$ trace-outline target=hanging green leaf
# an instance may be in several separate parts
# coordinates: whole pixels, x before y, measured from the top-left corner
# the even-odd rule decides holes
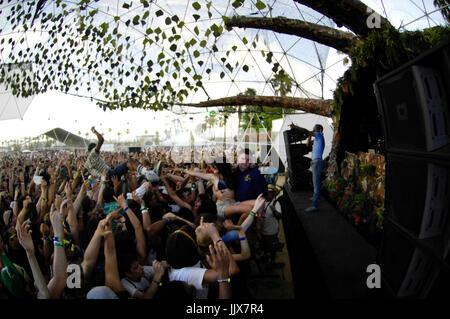
[[[234,8],[238,8],[238,7],[242,6],[243,2],[242,4],[242,0],[237,0],[233,2],[232,5]]]
[[[193,2],[195,3],[192,3],[193,8],[198,11],[199,9],[200,11],[201,5],[197,2]]]
[[[262,9],[266,8],[266,5],[260,0],[257,0],[256,5],[256,7],[260,10],[264,10]]]

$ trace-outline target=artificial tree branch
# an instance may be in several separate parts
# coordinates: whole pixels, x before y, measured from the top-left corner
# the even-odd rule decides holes
[[[252,28],[270,30],[279,33],[288,34],[306,38],[333,48],[348,54],[358,38],[353,33],[342,31],[329,27],[300,20],[281,17],[272,18],[262,17],[253,17],[235,16],[226,20],[225,25],[229,28],[235,27],[244,28]]]
[[[374,13],[374,10],[369,7],[359,0],[341,0],[337,1],[321,0],[293,0],[296,2],[311,8],[323,14],[333,20],[337,25],[339,27],[345,26],[359,36],[365,38],[371,31],[378,30],[383,30],[390,22],[379,14],[380,22],[380,28],[372,28],[368,22],[369,17]]]
[[[329,117],[333,114],[332,105],[332,100],[325,100],[301,98],[289,97],[265,96],[238,95],[236,96],[205,101],[198,103],[176,103],[181,106],[198,107],[231,106],[255,106],[278,107],[289,109],[301,110],[306,112]]]

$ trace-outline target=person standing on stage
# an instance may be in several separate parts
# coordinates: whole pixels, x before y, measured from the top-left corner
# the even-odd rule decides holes
[[[311,146],[311,137],[314,137],[314,140],[312,152],[312,160],[311,164],[314,189],[313,201],[312,206],[306,209],[305,212],[312,212],[318,210],[318,200],[320,195],[320,191],[321,173],[323,166],[323,159],[322,157],[325,145],[323,133],[323,126],[317,123],[314,127],[307,140],[307,147]]]

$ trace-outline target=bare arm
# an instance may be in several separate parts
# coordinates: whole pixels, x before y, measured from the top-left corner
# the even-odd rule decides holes
[[[131,222],[135,231],[136,239],[136,249],[140,258],[141,263],[145,262],[146,256],[146,242],[144,233],[142,225],[139,220],[135,215],[134,212],[129,209],[124,198],[122,194],[118,197],[114,197],[115,199],[124,210]]]
[[[192,210],[192,206],[186,202],[179,198],[175,191],[171,188],[169,184],[165,178],[162,179],[162,180],[167,190],[168,194],[172,199],[178,206],[188,208],[186,209]]]
[[[102,240],[101,229],[99,228],[103,226],[99,223],[97,228],[86,249],[83,260],[81,265],[86,279],[89,280],[91,274],[98,257],[101,246]]]
[[[121,283],[120,280],[118,268],[116,251],[114,237],[112,231],[112,224],[105,219],[100,221],[101,225],[101,233],[105,240],[104,246],[105,264],[105,285],[109,287],[116,293],[126,290]]]
[[[34,245],[31,236],[31,232],[29,222],[24,222],[22,225],[17,222],[16,227],[17,235],[20,243],[24,248],[26,252],[27,256],[34,280],[34,284],[38,291],[38,299],[50,299],[51,296],[44,277],[35,256]]]
[[[54,244],[54,248],[53,267],[54,275],[48,284],[48,288],[53,300],[54,299],[59,299],[61,296],[65,288],[67,279],[67,261],[66,257],[65,248],[63,244],[59,245]],[[64,236],[64,232],[62,224],[63,220],[62,210],[67,203],[66,199],[62,204],[59,212],[54,208],[50,213],[50,217],[54,232],[56,238],[58,238],[60,243],[62,243]]]
[[[96,131],[95,127],[92,127],[91,130],[97,137],[98,140],[95,150],[98,154],[99,153],[102,145],[104,141],[104,139],[102,135]]]
[[[306,144],[307,147],[310,147],[311,143],[311,137],[314,137],[315,135],[314,131],[310,132],[309,133],[309,134]]]
[[[233,259],[236,261],[241,261],[249,259],[251,256],[251,254],[248,242],[244,231],[242,230],[238,230],[239,235],[240,239],[241,249],[241,253],[239,254],[232,254]]]
[[[175,183],[179,182],[183,183],[185,179],[183,177],[169,173],[167,173],[166,176]]]
[[[186,173],[189,174],[191,176],[195,177],[209,181],[213,181],[216,178],[214,174],[204,173],[198,171],[194,171],[190,170]]]
[[[204,181],[200,179],[197,183],[197,186],[198,192],[201,196],[201,194],[205,194],[205,190],[203,182]]]
[[[155,281],[160,282],[164,273],[168,266],[166,262],[164,261],[160,262],[155,260],[152,265],[155,272],[153,279],[148,289],[143,293],[139,291],[135,293],[134,297],[142,299],[152,299],[156,293],[158,289],[159,285],[153,281]]]

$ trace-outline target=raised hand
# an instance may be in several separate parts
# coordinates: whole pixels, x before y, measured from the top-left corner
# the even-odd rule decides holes
[[[112,229],[112,225],[111,220],[105,219],[104,219],[99,222],[97,229],[99,231],[100,235],[106,239],[113,235]]]
[[[40,231],[44,237],[49,238],[51,233],[50,227],[45,223],[41,223],[40,227]]]
[[[215,227],[214,223],[204,223],[204,220],[202,216],[200,220],[200,224],[197,228],[196,231],[198,231],[212,238],[216,235],[218,236],[218,232],[216,227]]]
[[[132,199],[141,205],[141,206],[145,204],[143,200],[138,196],[136,194],[134,190],[131,194],[132,195]]]
[[[258,212],[263,206],[265,202],[265,197],[264,199],[263,194],[260,194],[255,201],[253,209],[254,212]]]
[[[210,266],[218,273],[219,279],[224,279],[229,277],[229,267],[230,263],[229,254],[227,253],[227,249],[226,245],[222,242],[218,242],[215,246],[215,250],[212,244],[209,246],[210,254],[206,256],[207,261]]]
[[[17,221],[16,227],[17,235],[19,242],[28,253],[33,254],[34,254],[34,246],[31,235],[32,232],[30,228],[30,220],[26,220],[20,225]]]
[[[119,180],[117,175],[113,175],[111,178],[112,181],[115,187],[116,186],[119,184]]]
[[[86,193],[89,188],[90,182],[87,180],[86,182],[85,180],[81,187],[81,190],[79,190],[83,193]]]
[[[55,209],[58,210],[59,210],[62,202],[62,199],[60,195],[58,194],[56,195],[55,196]]]
[[[59,237],[63,236],[64,232],[63,225],[62,227],[63,218],[61,213],[57,210],[53,204],[52,203],[50,214],[50,219],[54,232],[54,234],[58,237]]]
[[[153,268],[153,269],[155,272],[154,278],[155,280],[160,281],[164,273],[167,268],[167,263],[163,261],[164,262],[160,262],[156,260],[154,260],[152,264]]]
[[[114,198],[117,202],[122,208],[125,208],[127,205],[126,201],[123,195],[124,194],[120,194],[118,197],[114,196]]]

